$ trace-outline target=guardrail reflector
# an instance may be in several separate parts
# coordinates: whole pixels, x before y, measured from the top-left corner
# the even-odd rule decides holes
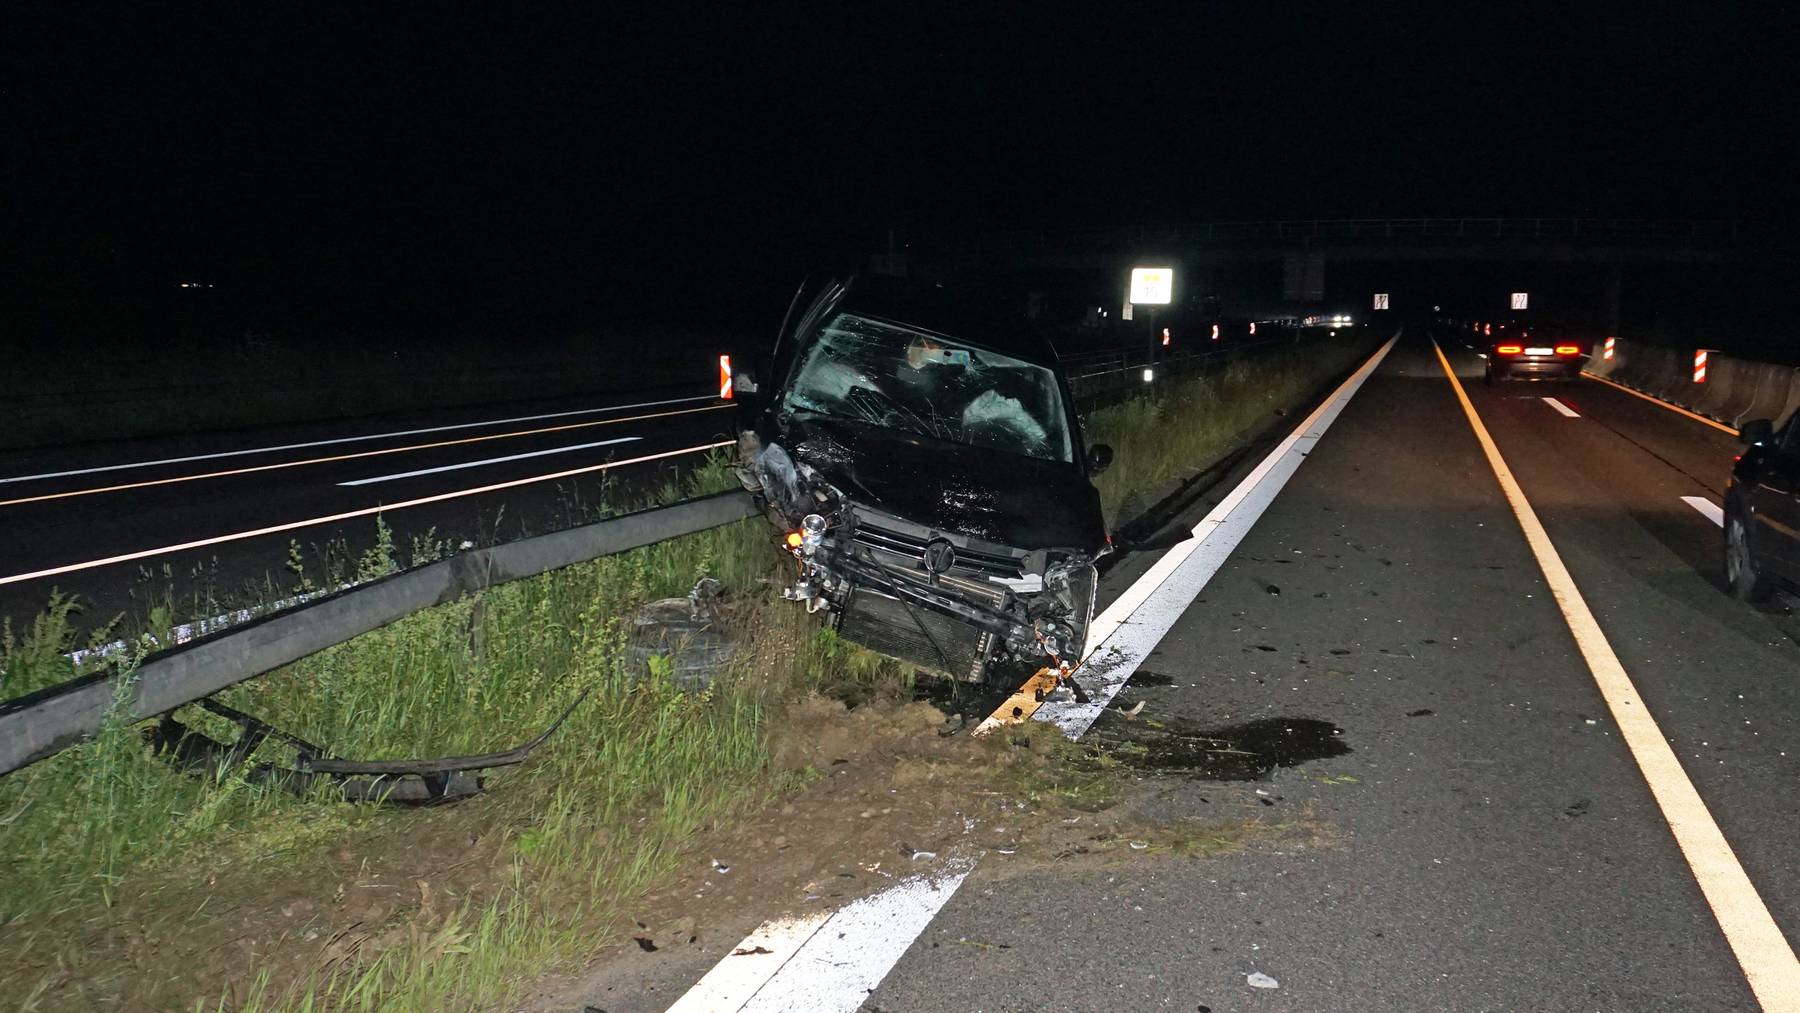
[[[1701,349],[1695,351],[1693,370],[1693,383],[1705,383],[1707,372],[1708,350]]]
[[[732,400],[734,395],[732,374],[730,358],[729,354],[720,354],[719,359],[720,391],[719,396],[725,400]]]

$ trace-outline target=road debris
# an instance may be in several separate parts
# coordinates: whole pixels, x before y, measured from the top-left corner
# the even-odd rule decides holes
[[[274,727],[249,714],[207,697],[194,705],[237,724],[242,731],[235,743],[222,743],[190,727],[169,713],[144,732],[153,749],[186,772],[218,779],[238,770],[248,784],[278,788],[304,796],[320,783],[330,783],[345,801],[422,805],[453,801],[481,793],[484,782],[474,771],[519,764],[554,734],[589,694],[584,689],[546,730],[513,750],[478,755],[410,760],[357,760],[330,757],[326,749]],[[264,745],[281,745],[295,751],[291,767],[266,763],[249,765],[248,761]]]
[[[1277,979],[1261,972],[1254,972],[1246,975],[1246,982],[1250,987],[1262,989],[1276,989],[1280,987]]]
[[[702,577],[685,597],[661,599],[644,605],[633,615],[626,650],[634,671],[641,676],[663,674],[679,689],[690,692],[705,690],[729,662],[737,647],[719,619],[723,590],[718,580]]]

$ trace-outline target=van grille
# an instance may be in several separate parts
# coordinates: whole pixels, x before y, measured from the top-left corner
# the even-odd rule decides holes
[[[915,569],[923,569],[922,562],[927,540],[918,536],[861,521],[856,528],[855,540],[858,544],[902,557]],[[956,560],[950,572],[961,572],[986,577],[1017,579],[1024,575],[1023,560],[1006,554],[979,551],[959,545],[956,549]]]

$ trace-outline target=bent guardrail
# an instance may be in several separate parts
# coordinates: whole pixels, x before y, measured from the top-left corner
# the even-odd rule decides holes
[[[428,608],[480,590],[617,553],[730,524],[757,515],[749,494],[733,491],[612,518],[592,524],[463,553],[300,605],[155,654],[131,670],[122,686],[117,676],[101,674],[86,676],[0,704],[0,776],[50,756],[99,731],[118,707],[120,721],[133,722],[162,714]]]

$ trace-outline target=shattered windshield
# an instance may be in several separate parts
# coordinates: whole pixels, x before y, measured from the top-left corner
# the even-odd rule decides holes
[[[846,313],[832,320],[808,349],[784,403],[788,407],[954,442],[1047,460],[1072,461],[1071,446],[1058,385],[1051,370],[996,353],[952,344],[940,336]]]

